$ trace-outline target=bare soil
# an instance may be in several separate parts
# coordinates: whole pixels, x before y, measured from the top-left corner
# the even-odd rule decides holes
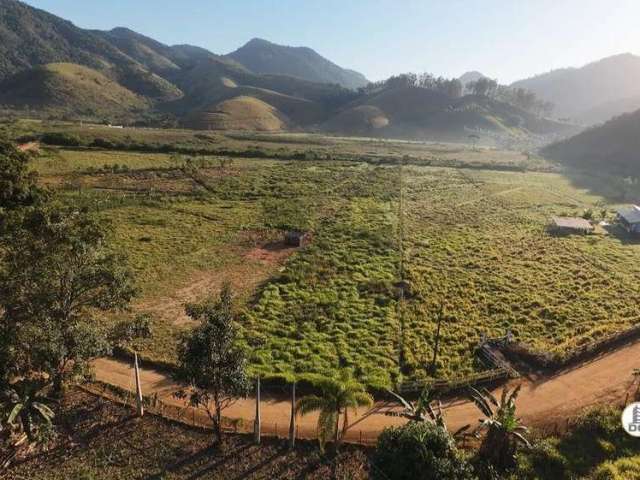
[[[522,389],[517,402],[519,413],[526,425],[544,428],[564,425],[568,419],[576,416],[589,407],[623,401],[630,390],[632,379],[631,373],[637,366],[640,355],[640,341],[606,353],[586,363],[550,376],[532,380],[527,379],[512,382],[510,386],[521,382]],[[379,400],[371,411],[361,411],[351,418],[351,428],[346,439],[351,441],[371,443],[385,427],[402,424],[402,419],[383,415],[387,411],[398,409],[396,405]],[[282,392],[278,395],[271,395],[266,391],[261,405],[263,428],[266,434],[285,436],[288,428],[291,410],[290,402],[283,400]],[[133,374],[131,366],[126,363],[110,359],[100,359],[94,363],[97,380],[133,391]],[[443,404],[449,428],[453,431],[467,424],[476,426],[481,415],[475,406],[464,397],[449,399]],[[164,401],[170,404],[185,405],[171,395],[180,387],[164,374],[151,370],[142,370],[141,377],[145,395],[157,394]],[[245,420],[244,424],[250,426],[255,414],[255,401],[251,397],[239,401],[225,412],[226,417]],[[314,438],[317,418],[314,414],[297,419],[301,438]],[[501,387],[494,391],[500,393]]]

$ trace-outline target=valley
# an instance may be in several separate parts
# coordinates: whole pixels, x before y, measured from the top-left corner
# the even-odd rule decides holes
[[[211,140],[188,130],[162,133],[164,141],[174,136],[176,150],[204,151],[200,154],[152,153],[92,147],[41,146],[31,163],[43,184],[55,190],[67,204],[93,206],[103,220],[114,226],[112,246],[127,253],[142,290],[131,314],[149,316],[153,334],[128,346],[150,361],[173,364],[178,337],[190,326],[182,305],[214,295],[225,280],[231,281],[241,302],[243,342],[252,349],[251,369],[267,378],[289,378],[295,374],[329,375],[346,365],[354,368],[360,380],[373,387],[386,388],[403,381],[461,377],[487,368],[477,363],[474,351],[482,335],[493,337],[510,333],[536,351],[562,352],[631,326],[639,315],[635,277],[640,249],[615,230],[586,237],[555,238],[544,230],[553,215],[581,215],[588,210],[609,221],[622,199],[606,198],[572,184],[563,166],[515,152],[452,145],[297,135],[219,135]],[[21,122],[13,126],[15,135],[37,135],[38,129],[57,131],[81,140],[85,145],[122,140],[149,147],[161,133],[153,130]],[[311,231],[314,239],[302,249],[286,247],[283,236],[287,230]],[[443,326],[437,363],[431,365],[436,324],[442,314]],[[400,301],[396,284],[400,281],[400,242],[407,297]]]

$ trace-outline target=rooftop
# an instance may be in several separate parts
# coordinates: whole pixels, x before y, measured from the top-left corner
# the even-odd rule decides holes
[[[624,219],[627,223],[631,224],[640,223],[640,207],[635,205],[630,206],[622,208],[618,210],[618,215]]]
[[[573,229],[578,230],[593,230],[593,227],[590,222],[582,218],[576,217],[556,217],[552,217],[552,221],[555,226],[559,228]]]

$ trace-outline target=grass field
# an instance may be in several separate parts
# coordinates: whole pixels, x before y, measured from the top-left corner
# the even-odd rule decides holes
[[[585,237],[552,237],[544,231],[550,215],[580,215],[587,209],[612,217],[611,201],[579,188],[543,160],[532,170],[523,155],[491,150],[474,150],[456,145],[397,142],[381,147],[395,150],[393,158],[457,158],[447,167],[414,162],[400,168],[397,162],[355,161],[362,152],[377,150],[379,141],[290,135],[225,136],[235,147],[270,150],[275,145],[320,152],[317,159],[230,158],[220,155],[195,156],[86,149],[44,149],[32,162],[45,184],[57,189],[67,202],[96,206],[100,216],[114,225],[113,246],[128,253],[142,291],[129,314],[150,313],[154,336],[132,345],[148,359],[173,362],[177,336],[191,325],[182,304],[216,293],[223,281],[230,280],[239,294],[243,340],[250,347],[252,368],[268,376],[290,376],[295,373],[326,374],[342,366],[351,366],[368,385],[386,386],[399,379],[424,379],[431,361],[438,313],[443,311],[442,334],[436,377],[455,377],[477,370],[473,352],[482,334],[503,336],[508,330],[535,349],[561,351],[632,325],[639,317],[640,246],[612,230]],[[304,249],[287,248],[282,242],[283,229],[311,229],[314,240]],[[407,297],[399,304],[401,230]],[[511,171],[503,168],[508,159],[528,171]],[[400,184],[403,192],[403,209],[400,215]],[[326,152],[341,151],[337,159]]]

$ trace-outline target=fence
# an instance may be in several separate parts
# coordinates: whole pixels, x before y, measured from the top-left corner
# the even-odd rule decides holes
[[[419,382],[406,382],[401,384],[399,388],[401,394],[419,393],[425,388],[435,391],[442,392],[454,392],[468,387],[474,385],[479,385],[506,380],[513,378],[519,378],[519,374],[504,357],[499,350],[499,346],[506,342],[506,337],[499,337],[501,338],[490,339],[482,341],[475,353],[491,368],[488,371],[480,372],[456,379],[447,380],[437,379]]]
[[[157,416],[169,421],[190,427],[205,430],[213,430],[213,425],[207,414],[203,410],[196,408],[171,404],[159,399],[157,395],[142,396],[146,414]],[[82,390],[110,401],[135,411],[136,407],[135,394],[131,391],[100,382],[93,382],[79,386]],[[375,445],[378,433],[374,432],[353,428],[347,431],[343,442],[368,446]],[[225,433],[252,434],[254,426],[252,421],[222,417],[222,428]],[[289,422],[269,422],[261,421],[261,436],[289,439]],[[296,425],[295,438],[299,440],[317,440],[317,430],[314,426]]]
[[[628,341],[635,339],[640,338],[640,324],[623,331],[611,334],[591,342],[586,343],[564,353],[550,352],[543,352],[537,351],[524,344],[517,342],[505,342],[499,347],[504,354],[518,358],[535,366],[553,370],[563,368],[594,356],[610,348],[618,346]],[[640,317],[635,317],[631,320],[638,320]]]

